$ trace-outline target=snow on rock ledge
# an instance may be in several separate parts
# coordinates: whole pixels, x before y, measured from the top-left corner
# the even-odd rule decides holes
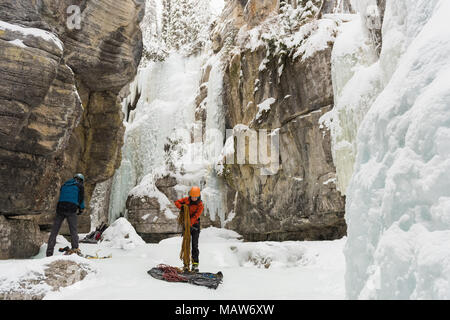
[[[24,48],[29,46],[38,48],[49,52],[58,56],[62,55],[63,48],[64,46],[61,40],[54,34],[45,30],[35,28],[23,27],[19,25],[13,24],[0,20],[0,30],[2,34],[2,38],[6,32],[6,36],[14,37],[14,41],[12,38],[9,43],[13,43],[20,44],[19,46],[24,47]]]

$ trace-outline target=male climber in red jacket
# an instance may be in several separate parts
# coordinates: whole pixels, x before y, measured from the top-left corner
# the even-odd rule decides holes
[[[191,229],[190,227],[192,246],[192,261],[193,259],[192,267],[192,271],[197,272],[199,271],[199,254],[198,243],[200,231],[200,215],[202,214],[204,207],[201,199],[200,188],[195,186],[190,189],[189,196],[175,201],[177,208],[181,209],[183,204],[187,205],[189,207],[190,217],[190,221]]]

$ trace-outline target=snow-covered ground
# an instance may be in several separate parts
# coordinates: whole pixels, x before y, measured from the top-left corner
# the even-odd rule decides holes
[[[104,241],[99,244],[80,244],[81,251],[86,254],[112,255],[112,259],[96,260],[88,260],[77,257],[77,261],[84,260],[95,272],[88,275],[84,280],[55,292],[48,292],[44,299],[102,299],[113,300],[142,299],[177,300],[192,297],[201,300],[252,300],[345,299],[344,280],[345,264],[343,250],[346,239],[331,241],[244,242],[240,238],[238,234],[230,230],[211,227],[201,230],[199,245],[200,253],[200,271],[211,272],[223,271],[224,282],[215,290],[184,283],[170,283],[152,278],[146,271],[161,263],[182,267],[182,262],[179,258],[182,237],[175,237],[164,240],[157,244],[143,244],[125,219],[121,218],[114,230],[109,230],[106,234],[111,241]],[[9,270],[25,270],[29,272],[41,270],[43,265],[54,260],[56,255],[61,255],[58,248],[70,245],[59,236],[54,257],[45,258],[46,245],[42,246],[39,254],[32,259],[0,261],[0,274],[15,277],[24,276],[19,272],[5,272]],[[128,238],[128,244],[124,245],[124,240]]]

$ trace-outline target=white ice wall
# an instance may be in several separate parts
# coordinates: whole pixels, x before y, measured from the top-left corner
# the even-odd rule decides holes
[[[355,15],[352,21],[340,25],[339,32],[334,44],[332,54],[332,77],[335,107],[320,119],[321,124],[329,128],[331,133],[332,153],[337,175],[336,187],[342,194],[346,194],[346,189],[353,173],[353,169],[356,153],[356,138],[359,126],[372,103],[382,89],[382,84],[378,70],[379,64],[375,63],[378,58],[374,46],[371,42],[363,20],[359,15]]]
[[[203,145],[205,153],[204,155],[205,163],[205,187],[202,192],[202,198],[208,211],[213,221],[219,220],[223,224],[225,220],[226,204],[226,187],[222,177],[218,177],[217,167],[216,165],[221,159],[221,153],[224,146],[225,130],[225,117],[224,108],[222,103],[223,79],[224,75],[220,61],[219,56],[213,56],[208,63],[212,66],[208,83],[208,95],[206,99],[206,113],[207,115],[205,127],[206,135]]]
[[[346,190],[346,219],[348,227],[348,238],[344,252],[346,257],[346,285],[347,297],[351,299],[450,299],[450,48],[450,0],[387,0],[383,28],[383,46],[379,61],[367,67],[363,73],[356,71],[341,91],[337,105],[352,112],[352,108],[363,108],[367,113],[362,115],[363,121],[358,124],[361,114],[353,118],[357,125],[356,156],[351,179]],[[356,124],[341,124],[344,130]],[[347,91],[349,104],[343,104]],[[359,1],[363,8],[370,1]],[[338,164],[343,159],[334,159]]]

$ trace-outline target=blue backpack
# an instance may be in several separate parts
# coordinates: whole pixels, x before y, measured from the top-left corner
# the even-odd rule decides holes
[[[61,187],[60,191],[59,202],[68,202],[76,204],[79,208],[83,209],[85,208],[84,199],[84,187],[74,179],[69,179],[71,180],[66,181]]]

